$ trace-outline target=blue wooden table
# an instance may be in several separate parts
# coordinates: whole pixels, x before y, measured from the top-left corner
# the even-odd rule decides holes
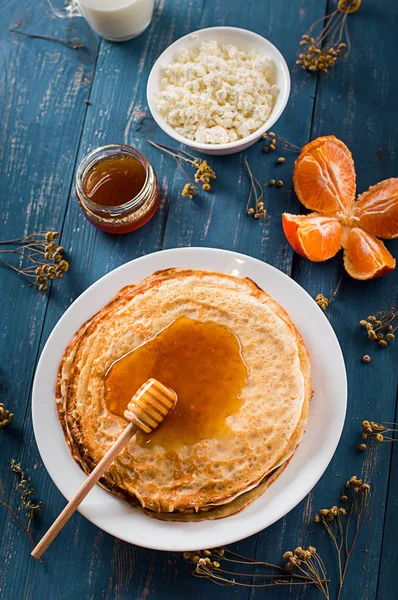
[[[245,202],[249,187],[241,154],[210,159],[218,178],[213,190],[192,202],[180,195],[185,179],[173,162],[146,143],[150,139],[168,144],[169,140],[149,119],[139,125],[148,112],[145,96],[147,76],[156,58],[173,40],[193,30],[217,24],[248,28],[270,39],[283,52],[292,74],[292,91],[289,104],[275,131],[300,147],[318,135],[333,134],[345,141],[354,154],[359,192],[381,179],[398,175],[397,114],[398,3],[389,0],[365,0],[361,9],[348,20],[353,48],[349,57],[326,76],[315,77],[295,66],[299,40],[313,22],[332,10],[334,0],[158,0],[151,27],[138,39],[119,45],[100,40],[81,18],[63,22],[51,18],[41,3],[34,0],[2,0],[0,7],[0,201],[1,240],[40,230],[58,229],[72,268],[62,281],[55,280],[47,296],[30,287],[12,271],[0,270],[0,399],[16,415],[12,425],[0,432],[1,456],[0,473],[11,502],[16,502],[14,476],[8,468],[11,457],[21,461],[45,506],[32,528],[35,539],[40,537],[65,504],[41,463],[32,431],[30,393],[38,357],[54,325],[74,299],[102,275],[131,259],[165,248],[195,245],[237,250],[268,262],[296,279],[311,295],[328,294],[341,278],[342,255],[324,264],[311,263],[294,255],[281,230],[281,212],[300,212],[291,177],[294,155],[288,154],[276,173],[286,184],[281,190],[266,188],[265,202],[269,217],[263,224],[245,215]],[[397,421],[396,391],[397,359],[396,347],[378,351],[358,328],[358,320],[397,302],[398,271],[372,282],[357,282],[345,276],[337,296],[326,312],[343,348],[349,381],[348,415],[341,442],[327,471],[313,491],[290,514],[266,530],[232,547],[259,559],[279,562],[282,552],[310,542],[316,545],[335,577],[335,560],[323,531],[313,523],[313,513],[338,501],[340,485],[351,475],[364,476],[372,485],[373,507],[348,573],[343,599],[391,600],[396,597],[396,556],[398,493],[398,445],[373,445],[363,454],[357,451],[362,420]],[[193,578],[181,555],[143,550],[110,537],[76,514],[40,564],[31,558],[29,540],[0,505],[0,597],[9,600],[67,600],[198,599],[317,598],[317,590],[224,588]],[[109,142],[125,142],[139,148],[154,165],[163,189],[160,210],[148,225],[134,233],[116,238],[99,232],[85,220],[76,201],[73,182],[77,163],[91,149]],[[261,152],[261,142],[246,151],[253,173],[263,182],[276,175],[274,159]],[[34,34],[79,38],[85,46],[77,51],[50,40],[27,38],[8,32],[14,26]],[[365,353],[372,354],[373,361],[366,365],[360,360]],[[389,248],[398,256],[398,244],[390,243]]]

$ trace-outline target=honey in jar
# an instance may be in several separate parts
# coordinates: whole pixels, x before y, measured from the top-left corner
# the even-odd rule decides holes
[[[167,452],[183,445],[190,445],[202,439],[216,438],[221,439],[230,432],[227,418],[238,411],[242,403],[240,393],[246,381],[247,369],[242,356],[240,342],[236,335],[227,327],[211,321],[202,322],[186,317],[180,317],[147,342],[122,357],[111,365],[105,376],[105,399],[108,410],[122,417],[132,396],[147,379],[153,377],[174,390],[177,394],[178,399],[174,409],[158,428],[149,434],[137,432],[137,442],[145,448],[156,444],[164,447]]]
[[[143,155],[130,146],[113,144],[96,149],[84,158],[79,166],[76,184],[77,197],[86,216],[91,223],[102,230],[111,233],[126,233],[139,228],[149,221],[156,211],[159,203],[159,188],[156,176],[152,167]]]

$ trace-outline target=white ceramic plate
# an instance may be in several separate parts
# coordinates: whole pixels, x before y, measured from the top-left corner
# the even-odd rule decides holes
[[[153,66],[148,79],[147,88],[147,99],[150,111],[155,121],[166,133],[177,141],[206,154],[225,155],[242,151],[253,144],[269,129],[275,124],[284,110],[290,94],[290,75],[285,59],[277,48],[267,39],[249,30],[233,27],[220,26],[198,30],[184,36],[173,43],[162,53]],[[164,67],[173,61],[176,56],[184,49],[193,50],[205,42],[214,40],[226,44],[233,44],[243,51],[255,51],[273,60],[275,67],[275,77],[273,83],[278,86],[279,91],[270,115],[266,122],[255,132],[241,139],[224,144],[206,144],[191,140],[179,134],[163,117],[156,108],[157,102],[157,94],[161,88],[162,71]]]
[[[206,248],[178,248],[154,253],[132,261],[109,273],[92,285],[70,306],[51,333],[41,356],[34,381],[32,410],[34,431],[41,456],[52,479],[62,494],[69,500],[84,481],[86,477],[70,456],[56,413],[54,394],[54,385],[58,364],[70,339],[79,326],[105,305],[123,286],[138,282],[155,271],[172,267],[212,270],[236,276],[248,276],[285,308],[303,336],[311,357],[314,394],[311,404],[307,430],[300,446],[287,468],[263,495],[238,514],[221,520],[192,523],[163,522],[149,517],[97,485],[80,506],[80,512],[93,523],[108,533],[128,542],[153,549],[172,551],[192,550],[225,545],[247,537],[267,527],[285,515],[305,497],[317,482],[328,465],[338,444],[345,418],[347,389],[344,361],[338,341],[326,317],[306,291],[286,275],[269,265],[251,257],[228,251]]]

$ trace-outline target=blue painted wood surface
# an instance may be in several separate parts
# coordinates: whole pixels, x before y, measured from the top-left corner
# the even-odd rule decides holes
[[[46,507],[35,523],[33,533],[38,539],[66,503],[43,468],[33,435],[30,413],[30,393],[36,363],[49,333],[66,308],[91,283],[115,267],[138,256],[164,248],[191,245],[214,246],[241,251],[267,261],[295,278],[312,296],[334,289],[342,271],[341,255],[325,264],[313,264],[294,255],[282,234],[280,216],[283,211],[299,212],[300,206],[292,190],[291,175],[294,156],[287,153],[285,165],[275,168],[273,156],[262,154],[260,142],[246,152],[253,172],[262,181],[278,176],[286,183],[280,190],[266,188],[265,202],[269,217],[264,225],[247,218],[244,208],[249,186],[241,155],[211,158],[218,179],[211,193],[190,202],[179,195],[185,179],[170,160],[148,145],[147,139],[168,143],[168,138],[149,120],[137,131],[140,119],[148,113],[145,97],[146,80],[154,60],[175,39],[202,26],[225,25],[247,27],[269,38],[284,53],[292,74],[292,94],[287,108],[276,128],[280,135],[300,146],[320,134],[335,134],[349,144],[356,164],[359,192],[381,179],[398,175],[396,109],[398,82],[396,77],[397,37],[393,24],[398,19],[398,5],[380,0],[369,1],[348,21],[353,47],[349,59],[338,64],[335,71],[319,79],[295,67],[299,39],[312,22],[331,10],[336,3],[323,0],[253,0],[246,2],[227,0],[162,0],[157,3],[154,19],[148,31],[136,40],[118,46],[99,39],[80,18],[67,22],[53,20],[39,2],[3,0],[0,7],[0,208],[2,240],[40,229],[58,229],[71,261],[71,272],[44,297],[11,272],[0,270],[0,398],[17,415],[11,427],[0,432],[1,456],[0,473],[7,491],[14,483],[8,468],[9,457],[19,459],[30,474]],[[397,302],[397,272],[374,282],[355,282],[345,275],[338,296],[327,313],[342,346],[348,370],[349,404],[345,430],[333,461],[316,487],[298,507],[272,527],[232,547],[262,560],[279,561],[282,552],[309,541],[317,546],[335,578],[334,561],[327,538],[312,523],[313,512],[338,501],[340,485],[352,474],[365,476],[373,485],[373,513],[360,539],[347,578],[343,599],[391,600],[397,596],[394,572],[397,533],[398,446],[373,446],[365,455],[357,452],[361,419],[397,420],[396,394],[397,348],[376,352],[358,328],[358,319]],[[149,551],[118,541],[76,515],[40,564],[29,557],[29,542],[3,508],[0,512],[0,597],[9,600],[82,600],[264,598],[272,599],[317,597],[316,590],[221,588],[193,578],[181,555]],[[162,185],[161,208],[146,228],[122,237],[109,237],[90,226],[81,215],[72,187],[77,162],[89,150],[106,142],[127,142],[141,149],[153,163]],[[18,22],[22,30],[40,34],[81,38],[85,48],[76,51],[46,40],[23,38],[7,31]],[[360,359],[365,352],[372,353],[373,361],[365,366]],[[397,242],[388,245],[398,255]]]

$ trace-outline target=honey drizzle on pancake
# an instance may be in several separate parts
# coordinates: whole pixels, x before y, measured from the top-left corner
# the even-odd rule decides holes
[[[153,377],[175,390],[178,396],[177,406],[159,428],[150,434],[137,433],[137,441],[143,448],[161,444],[166,450],[176,450],[184,445],[192,445],[202,439],[222,438],[231,431],[225,419],[238,411],[241,405],[240,393],[246,381],[247,369],[242,357],[240,342],[236,335],[227,327],[211,321],[200,322],[186,317],[179,317],[153,338],[114,362],[107,371],[104,382],[106,403],[109,411],[122,417],[127,405],[135,391],[149,378]]]

